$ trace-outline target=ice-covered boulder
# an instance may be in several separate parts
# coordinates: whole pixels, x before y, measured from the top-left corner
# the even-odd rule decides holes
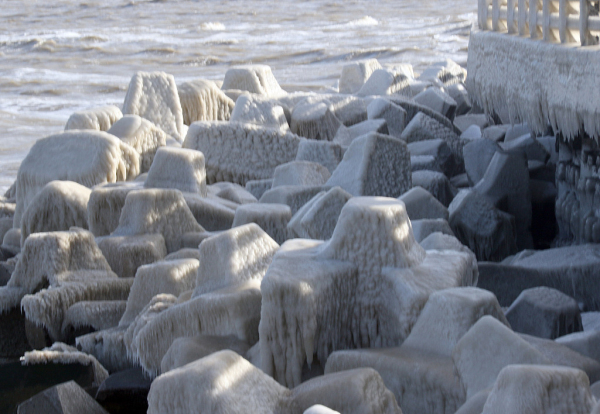
[[[430,156],[434,157],[434,161],[435,167],[430,169],[431,170],[443,172],[448,177],[454,176],[460,169],[458,164],[450,147],[446,141],[442,139],[429,139],[427,140],[413,142],[408,144],[408,148],[412,157],[421,156]]]
[[[414,236],[416,241],[420,243],[424,240],[430,235],[434,233],[440,233],[452,236],[455,236],[448,223],[445,219],[422,219],[418,220],[411,220],[413,231]]]
[[[65,126],[65,130],[87,130],[108,131],[114,123],[121,119],[123,115],[120,109],[113,105],[111,105],[73,113],[69,118]]]
[[[496,261],[501,260],[517,251],[516,238],[513,217],[495,208],[493,204],[473,190],[461,190],[451,203],[449,207],[449,222],[452,229],[457,238],[474,252],[479,260],[489,260]]]
[[[327,191],[320,192],[304,205],[301,209],[297,211],[288,224],[288,229],[299,237],[322,240],[326,240],[331,238],[339,216],[343,207],[353,196],[340,187],[335,187]]]
[[[435,292],[429,298],[410,334],[401,346],[396,348],[343,351],[333,352],[328,361],[324,372],[329,373],[362,367],[371,367],[380,373],[386,385],[394,394],[404,413],[415,414],[424,412],[435,413],[452,413],[465,402],[465,391],[454,374],[454,365],[451,357],[454,349],[465,333],[484,315],[494,318],[499,318],[506,323],[500,307],[493,294],[477,288],[454,288]]]
[[[235,352],[240,355],[245,355],[249,348],[248,344],[234,336],[222,336],[201,335],[193,337],[183,337],[175,340],[161,361],[161,372],[165,373],[174,369],[178,368],[219,351],[224,350],[230,350]]]
[[[431,293],[440,289],[457,286],[469,286],[476,282],[471,255],[454,251],[425,251],[415,242],[404,205],[398,200],[374,197],[356,197],[347,202],[343,208],[332,237],[328,242],[299,239],[287,241],[275,256],[260,287],[263,295],[260,330],[261,367],[281,383],[294,386],[300,383],[303,363],[325,363],[331,350],[391,346],[400,344],[409,333],[422,307]],[[282,321],[295,321],[291,325]]]
[[[587,331],[574,333],[559,337],[555,341],[583,355],[600,362],[600,331],[591,330]]]
[[[419,112],[414,116],[406,126],[403,131],[400,138],[404,139],[408,143],[433,139],[443,139],[449,143],[456,140],[458,137],[454,131],[447,126],[423,112]]]
[[[577,302],[572,298],[557,290],[543,286],[524,290],[506,312],[506,316],[514,331],[548,339],[552,339],[583,330],[579,308]]]
[[[148,414],[201,412],[209,414],[238,414],[252,412],[256,413],[275,414],[280,413],[299,414],[303,412],[292,402],[291,391],[282,386],[242,357],[232,351],[224,350],[213,354],[177,369],[168,372],[155,379],[152,384],[148,398],[149,405]]]
[[[131,79],[125,98],[123,106],[123,114],[130,114],[137,115],[150,121],[159,127],[172,137],[181,142],[184,137],[184,127],[182,109],[174,77],[172,75],[162,72],[137,72]]]
[[[340,413],[320,404],[315,404],[304,411],[303,414],[340,414]]]
[[[468,398],[485,389],[492,387],[498,375],[503,368],[512,364],[547,364],[551,363],[541,353],[511,330],[506,324],[490,316],[484,316],[459,340],[454,349],[452,355],[456,371],[465,390]]]
[[[327,141],[307,140],[303,140],[299,145],[296,157],[296,161],[306,161],[318,163],[324,166],[332,173],[342,160],[344,153],[342,146],[336,143]]]
[[[361,97],[381,95],[398,95],[412,96],[410,90],[409,79],[404,73],[386,69],[376,69],[369,77],[362,86],[356,93],[356,95]]]
[[[517,242],[517,246],[520,250],[533,247],[533,242],[530,229],[532,220],[531,191],[529,185],[529,172],[527,166],[527,161],[523,153],[515,153],[495,152],[483,177],[473,189],[484,196],[497,206],[502,205],[503,210],[514,216]]]
[[[178,86],[178,93],[182,109],[183,119],[183,123],[188,126],[197,121],[225,121],[229,120],[234,107],[234,101],[224,94],[213,81],[201,79],[185,82]]]
[[[472,106],[471,100],[468,92],[464,84],[460,83],[456,83],[445,87],[445,91],[452,97],[457,104],[456,112],[456,116],[460,116],[466,114],[471,110]]]
[[[272,188],[273,179],[271,177],[270,179],[254,180],[250,180],[246,182],[245,189],[249,192],[255,197],[259,200],[264,194],[266,192]]]
[[[33,198],[25,211],[21,220],[21,246],[30,234],[35,233],[54,231],[66,231],[73,227],[88,228],[87,216],[87,207],[91,191],[90,189],[77,183],[69,181],[52,181],[43,187],[39,193]]]
[[[411,220],[430,219],[441,219],[448,220],[449,216],[448,210],[430,193],[422,187],[417,186],[412,188],[397,198],[404,203],[408,215]]]
[[[342,71],[339,83],[339,93],[352,94],[358,92],[360,89],[375,70],[383,68],[376,59],[370,59],[364,61],[356,62],[344,65]]]
[[[376,133],[372,133],[354,140],[346,152],[342,161],[338,166],[326,184],[330,186],[339,186],[354,196],[380,196],[397,197],[412,187],[412,178],[410,156],[406,145],[403,141]]]
[[[249,92],[255,94],[273,97],[279,96],[285,93],[277,81],[272,72],[270,67],[266,65],[250,65],[246,66],[242,66],[229,68],[226,73],[221,88],[223,90],[235,89]]]
[[[279,186],[266,191],[260,199],[259,202],[264,203],[285,204],[289,206],[293,215],[303,206],[318,193],[329,188],[329,186],[305,186],[288,185],[284,186]]]
[[[17,414],[34,414],[42,412],[49,414],[68,414],[77,412],[91,414],[108,414],[108,412],[97,402],[81,387],[74,381],[69,381],[49,388],[37,394],[31,398],[19,404]]]
[[[291,114],[291,119],[290,128],[293,133],[306,138],[318,140],[332,141],[338,130],[343,124],[334,114],[332,105],[327,100],[323,101],[312,98],[307,98],[295,106]]]
[[[289,222],[292,216],[290,207],[284,204],[258,203],[241,206],[236,209],[235,217],[233,222],[232,227],[236,227],[251,223],[256,223],[273,239],[280,244],[289,238],[289,232],[287,228]]]
[[[377,133],[385,135],[389,135],[387,124],[385,119],[373,119],[371,120],[366,120],[347,128],[343,126],[339,128],[334,138],[333,142],[337,143],[346,149],[358,137],[371,133]]]
[[[126,300],[93,300],[89,301],[80,301],[70,306],[65,313],[62,326],[62,331],[66,336],[67,342],[71,343],[80,332],[97,331],[111,328],[117,326],[125,311],[126,307]]]
[[[482,131],[489,126],[490,120],[489,115],[481,114],[468,114],[464,115],[457,115],[453,121],[454,126],[458,128],[461,132],[465,132],[469,128],[474,125],[480,128],[480,131]]]
[[[272,188],[287,185],[313,186],[317,186],[325,184],[331,175],[328,169],[322,165],[318,163],[307,161],[292,161],[275,167]]]
[[[107,132],[116,136],[136,150],[140,155],[140,172],[144,173],[148,171],[153,161],[156,152],[158,148],[166,145],[167,139],[167,134],[160,128],[155,125],[151,122],[137,115],[125,115],[111,126]]]
[[[336,102],[334,99],[333,106],[334,115],[342,122],[342,124],[348,127],[359,123],[366,120],[368,116],[367,111],[367,104],[364,100],[355,96],[348,96]]]
[[[458,83],[464,83],[467,76],[467,70],[462,67],[455,62],[447,58],[445,61],[436,62],[425,69],[418,78],[421,80],[439,80],[446,86],[452,85]]]
[[[407,112],[401,107],[386,99],[379,97],[370,102],[367,108],[368,118],[371,119],[385,119],[387,128],[390,136],[400,138],[403,131],[406,125]]]
[[[465,170],[471,185],[477,184],[484,176],[495,153],[501,151],[501,147],[494,141],[489,139],[478,139],[470,142],[463,147],[463,154],[465,166]]]
[[[110,265],[112,270],[121,278],[135,277],[137,269],[141,266],[161,260],[167,255],[167,249],[164,238],[160,233],[154,234],[144,234],[124,236],[101,236],[96,239],[98,246]]]
[[[195,219],[181,192],[177,190],[155,189],[143,189],[129,192],[126,197],[119,221],[119,225],[110,236],[131,236],[152,233],[160,233],[164,238],[168,254],[181,248],[181,237],[188,232],[200,232],[204,230]]]
[[[230,201],[238,205],[256,203],[258,200],[254,195],[238,184],[225,182],[220,182],[214,184],[209,187],[209,192],[214,191],[214,195],[221,199]]]
[[[285,133],[277,130],[249,124],[232,124],[225,122],[196,122],[190,128],[182,147],[200,151],[205,155],[206,169],[206,179],[208,184],[220,181],[230,181],[244,186],[247,181],[271,178],[277,166],[294,160],[302,138],[289,132]]]
[[[136,177],[139,173],[139,154],[131,147],[112,135],[102,131],[82,131],[76,130],[54,135],[38,140],[33,146],[21,164],[17,176],[17,200],[14,221],[15,227],[20,227],[21,217],[36,194],[49,182],[55,180],[72,181],[90,187],[103,183],[130,180]]]
[[[455,100],[449,95],[438,88],[433,87],[425,90],[414,97],[414,100],[419,104],[427,106],[443,115],[449,119],[454,120],[457,104]]]
[[[183,192],[196,193],[206,196],[207,192],[206,185],[206,176],[204,155],[199,151],[182,148],[163,147],[157,151],[152,164],[148,172],[148,176],[144,184],[144,188],[155,188],[176,189]]]
[[[386,387],[380,375],[374,370],[370,368],[358,368],[317,377],[303,383],[292,390],[293,400],[303,412],[318,403],[344,414],[361,414],[365,413],[380,414],[403,414],[394,396]]]
[[[458,191],[450,182],[446,175],[440,172],[424,170],[413,171],[412,176],[412,183],[414,187],[418,186],[423,188],[433,195],[440,203],[446,207],[448,207]]]
[[[512,365],[506,367],[501,371],[485,404],[482,414],[519,413],[525,413],[540,414],[556,412],[571,412],[577,414],[589,414],[596,403],[589,389],[589,380],[584,372],[576,369],[557,366],[519,365]]]
[[[141,266],[136,272],[134,281],[127,302],[125,312],[119,323],[121,325],[129,325],[155,295],[162,293],[172,294],[178,296],[182,293],[194,288],[197,276],[199,261],[194,259],[181,259],[177,260],[163,261]]]
[[[230,118],[230,122],[255,124],[260,126],[278,129],[284,132],[288,131],[289,127],[283,107],[275,100],[263,99],[244,94],[237,99],[232,113]]]
[[[108,235],[114,231],[118,226],[121,213],[127,194],[134,190],[143,189],[143,183],[137,182],[128,182],[126,183],[107,184],[95,186],[90,195],[87,207],[88,221],[89,230],[97,237]]]

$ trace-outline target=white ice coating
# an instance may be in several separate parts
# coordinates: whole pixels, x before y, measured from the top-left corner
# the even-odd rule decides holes
[[[71,231],[67,232],[34,233],[28,238],[23,246],[20,257],[10,279],[5,287],[0,288],[0,312],[17,307],[24,295],[35,292],[45,286],[59,286],[62,282],[70,278],[74,272],[87,271],[97,271],[97,278],[103,273],[105,278],[116,278],[97,245],[92,234],[86,231]]]
[[[285,114],[284,109],[276,100],[266,99],[256,96],[252,96],[248,94],[243,94],[236,100],[235,105],[230,118],[230,122],[247,123],[278,129],[284,132],[289,131],[289,126]]]
[[[376,69],[356,94],[363,97],[375,95],[403,95],[409,97],[413,96],[410,90],[409,79],[404,73],[396,72],[394,70],[382,69]]]
[[[318,140],[332,141],[338,130],[342,125],[341,121],[335,116],[333,107],[329,101],[311,97],[309,97],[294,106],[291,116],[290,128],[292,132],[306,138]]]
[[[98,131],[84,131],[76,130],[54,135],[38,140],[33,146],[21,164],[17,176],[17,204],[14,219],[14,227],[20,227],[21,217],[34,196],[49,182],[55,180],[73,181],[90,188],[98,184],[111,182],[131,180],[139,174],[140,157],[136,150],[109,133]]]
[[[157,189],[146,189],[128,192],[119,221],[119,225],[111,235],[116,236],[138,235],[150,233],[159,233],[164,237],[168,253],[178,250],[181,246],[181,237],[188,232],[201,232],[205,230],[197,222],[189,208],[181,192],[177,190]]]
[[[290,207],[284,204],[270,203],[253,203],[237,207],[232,227],[241,226],[250,223],[256,223],[276,242],[281,244],[291,237],[287,227],[292,215]]]
[[[89,229],[96,237],[108,235],[114,231],[118,226],[121,213],[127,195],[130,191],[143,188],[143,183],[135,182],[122,182],[111,184],[99,185],[93,188],[89,199],[87,208],[88,214],[88,223]]]
[[[319,163],[307,161],[299,161],[295,160],[281,165],[275,168],[272,187],[275,187],[285,185],[295,185],[312,186],[323,185],[329,179],[331,175],[328,169]]]
[[[225,350],[216,353],[164,374],[153,381],[148,397],[149,408],[147,414],[185,414],[193,412],[200,412],[208,414],[232,414],[253,413],[276,414],[298,414],[302,412],[291,402],[291,392],[233,351]]]
[[[123,105],[123,115],[132,114],[137,115],[152,122],[178,141],[182,141],[184,137],[184,127],[182,109],[174,77],[163,72],[137,72],[131,79]]]
[[[325,363],[329,354],[335,349],[345,349],[394,346],[400,344],[408,335],[430,294],[436,290],[458,286],[471,286],[476,280],[470,254],[452,251],[424,251],[414,240],[410,223],[402,202],[394,199],[373,197],[356,197],[347,202],[342,211],[331,240],[327,242],[297,239],[286,242],[275,256],[261,286],[263,297],[260,330],[260,340],[262,368],[283,384],[294,386],[301,382],[301,373],[304,362],[312,363],[315,353],[321,365]]]
[[[205,196],[207,196],[205,162],[204,155],[199,151],[191,149],[167,147],[162,147],[157,151],[152,164],[148,172],[147,178],[144,184],[144,188],[156,188],[177,189],[183,192],[195,193]]]
[[[522,365],[509,365],[502,370],[485,404],[482,414],[519,413],[544,414],[564,413],[575,414],[589,414],[595,404],[595,400],[590,391],[588,377],[582,370],[558,366]]]
[[[279,96],[285,94],[273,74],[270,67],[266,65],[249,65],[247,66],[241,66],[228,69],[225,75],[221,89],[226,90],[230,89],[246,91],[251,93],[273,97]]]
[[[73,227],[88,228],[87,215],[87,207],[91,191],[90,189],[72,181],[51,181],[33,198],[25,211],[21,220],[21,246],[30,234],[34,233],[54,231],[66,231]]]
[[[155,295],[162,293],[171,294],[177,296],[184,292],[193,288],[195,284],[199,262],[194,259],[179,259],[181,260],[163,261],[142,266],[137,270],[134,281],[127,302],[126,309],[119,323],[121,326],[130,324]]]
[[[489,113],[507,110],[511,123],[527,122],[535,132],[543,132],[549,123],[555,131],[560,131],[566,139],[574,139],[581,130],[597,140],[600,135],[600,102],[597,98],[597,92],[600,85],[600,74],[597,69],[600,64],[600,56],[597,52],[597,47],[574,47],[487,31],[472,31],[468,48],[467,85],[471,97],[478,101],[484,110]]]
[[[143,173],[148,171],[152,163],[155,154],[158,148],[166,145],[167,135],[163,130],[151,122],[137,115],[126,115],[113,124],[107,132],[116,136],[136,150],[140,155],[140,172]]]
[[[189,129],[182,147],[198,150],[204,154],[206,162],[206,175],[207,183],[211,184],[220,181],[228,181],[243,185],[250,180],[257,180],[271,178],[276,166],[294,160],[300,143],[303,139],[289,132],[282,132],[276,129],[260,127],[255,125],[223,122],[195,122]]]
[[[112,269],[121,278],[134,277],[138,268],[143,265],[161,260],[167,255],[167,250],[165,241],[162,235],[158,233],[127,236],[96,237],[98,246],[106,258]]]
[[[97,331],[111,328],[117,326],[126,309],[126,300],[99,301],[84,301],[78,302],[69,307],[64,317],[63,321],[62,332],[66,332],[70,328],[90,327]]]
[[[339,84],[339,92],[350,94],[358,92],[365,82],[375,70],[383,68],[376,59],[370,59],[364,61],[351,63],[343,66]]]
[[[117,107],[113,105],[106,106],[73,113],[69,118],[65,126],[65,130],[84,130],[88,129],[100,131],[108,131],[114,123],[123,117],[121,110]]]
[[[30,352],[26,352],[22,358],[22,365],[31,365],[52,363],[59,364],[71,364],[75,363],[83,365],[92,365],[94,374],[94,380],[92,385],[98,387],[109,376],[108,372],[93,356],[80,352],[75,348],[60,342],[55,342],[52,346],[41,350],[35,350]]]
[[[197,121],[226,121],[230,119],[231,113],[234,107],[234,101],[224,94],[213,81],[198,79],[178,85],[178,93],[182,108],[184,124],[188,126]]]

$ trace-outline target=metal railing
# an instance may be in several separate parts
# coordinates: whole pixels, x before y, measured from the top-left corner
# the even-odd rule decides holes
[[[599,1],[593,0],[479,0],[478,7],[478,25],[481,30],[490,30],[523,36],[528,36],[534,39],[542,39],[547,42],[578,43],[582,46],[597,45],[600,32]]]

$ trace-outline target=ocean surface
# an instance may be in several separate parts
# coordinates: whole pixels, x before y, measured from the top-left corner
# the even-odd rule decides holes
[[[229,66],[253,63],[268,64],[285,90],[318,90],[335,84],[345,63],[375,57],[383,64],[411,63],[417,73],[430,64],[448,58],[466,65],[468,39],[471,27],[476,21],[477,0],[417,0],[271,1],[249,0],[230,1],[154,0],[2,0],[0,8],[0,192],[4,192],[14,181],[20,163],[36,140],[61,131],[72,112],[110,104],[122,105],[128,83],[134,72],[160,70],[173,74],[178,83],[197,78],[221,80]]]

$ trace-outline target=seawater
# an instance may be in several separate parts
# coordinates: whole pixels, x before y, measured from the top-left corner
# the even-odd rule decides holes
[[[15,179],[20,162],[37,139],[62,131],[68,118],[73,112],[109,104],[122,105],[129,80],[135,72],[160,70],[173,74],[178,83],[197,78],[221,80],[229,66],[252,63],[269,65],[285,90],[317,90],[334,85],[347,62],[376,57],[382,64],[411,63],[417,73],[431,63],[447,58],[466,64],[469,31],[476,20],[477,0],[418,0],[270,1],[243,0],[233,1],[151,0],[2,0],[0,8],[0,192],[5,191]]]

